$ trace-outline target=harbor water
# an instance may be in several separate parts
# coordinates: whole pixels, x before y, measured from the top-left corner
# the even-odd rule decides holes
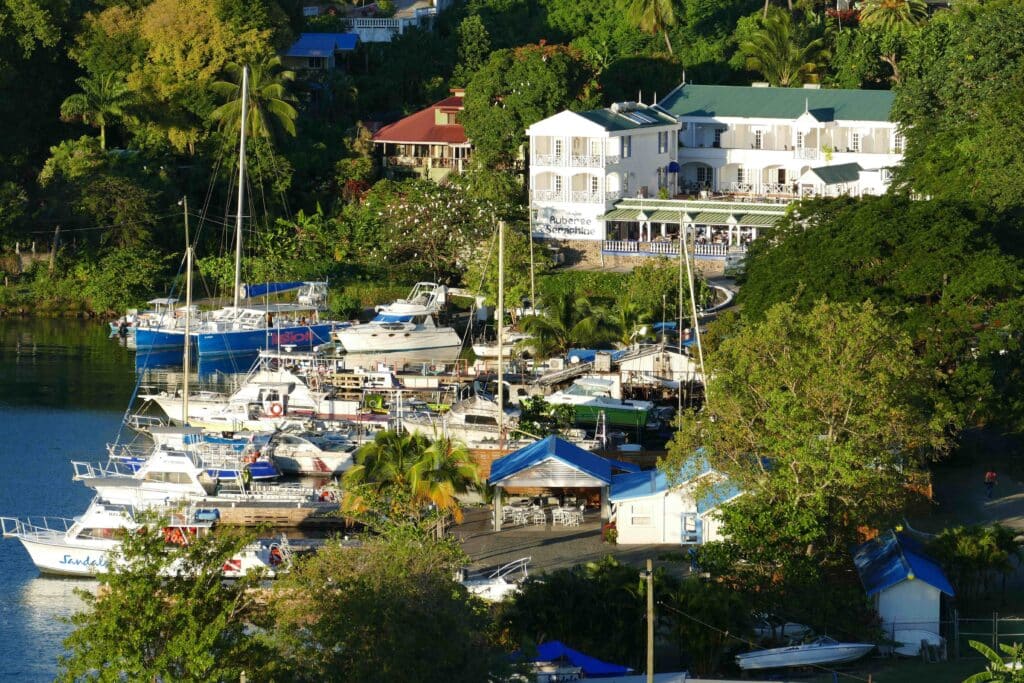
[[[4,432],[0,447],[0,515],[12,517],[71,517],[82,513],[92,497],[82,484],[72,481],[71,460],[105,460],[105,444],[114,439],[136,382],[135,356],[116,341],[107,339],[107,325],[98,321],[0,319],[0,423]],[[41,577],[17,539],[0,540],[0,681],[19,683],[54,680],[63,640],[72,629],[65,621],[82,605],[74,589],[94,590],[95,582]]]

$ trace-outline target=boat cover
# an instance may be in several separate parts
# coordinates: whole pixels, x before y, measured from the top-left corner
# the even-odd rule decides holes
[[[537,646],[537,655],[524,661],[542,663],[561,661],[568,661],[572,666],[580,667],[587,678],[594,678],[627,674],[633,670],[629,667],[605,662],[570,648],[559,641],[548,641]],[[522,651],[511,654],[511,658],[515,661],[524,660]]]
[[[302,281],[294,281],[290,282],[275,282],[259,284],[248,284],[242,285],[241,297],[245,298],[250,298],[288,291],[300,288],[306,283]]]

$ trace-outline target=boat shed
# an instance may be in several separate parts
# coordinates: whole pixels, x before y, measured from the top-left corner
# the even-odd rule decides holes
[[[635,472],[640,471],[637,466],[597,455],[559,437],[552,435],[509,454],[493,462],[488,480],[489,484],[495,487],[494,506],[494,530],[501,531],[502,491],[511,488],[598,488],[601,492],[601,518],[606,521],[610,515],[608,496],[614,471]]]
[[[941,595],[955,596],[954,589],[939,564],[925,554],[919,541],[904,533],[890,531],[854,549],[853,560],[867,595],[872,599],[886,631],[917,629],[939,633]]]
[[[668,544],[697,545],[722,539],[721,524],[716,513],[721,505],[741,495],[740,489],[712,469],[703,459],[693,461],[684,467],[679,483],[673,486],[664,472],[657,470],[620,474],[613,478],[610,496],[619,544]],[[698,483],[710,477],[710,486],[698,494]]]

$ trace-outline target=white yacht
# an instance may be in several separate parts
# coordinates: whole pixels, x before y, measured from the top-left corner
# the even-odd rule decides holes
[[[402,415],[402,424],[407,431],[434,439],[443,436],[462,442],[472,450],[499,450],[498,403],[495,401],[476,394],[453,404],[449,411],[443,413],[419,412]],[[504,424],[506,432],[505,448],[513,450],[526,445],[534,440],[512,431],[517,427],[520,413],[519,409],[506,405]]]
[[[448,363],[458,357],[462,346],[462,340],[452,327],[438,325],[434,317],[443,307],[447,299],[447,288],[434,283],[420,282],[415,285],[407,299],[400,299],[386,306],[378,307],[376,317],[368,323],[335,330],[334,337],[349,354],[415,354],[417,358],[424,358]]]
[[[875,645],[867,643],[842,643],[828,637],[821,637],[810,643],[799,645],[755,651],[736,655],[736,663],[743,671],[842,663],[853,661],[864,656],[874,649]]]
[[[272,436],[268,449],[280,471],[290,474],[329,476],[340,475],[353,466],[355,453],[361,444],[347,435],[335,432],[320,433],[310,432],[285,432]]]

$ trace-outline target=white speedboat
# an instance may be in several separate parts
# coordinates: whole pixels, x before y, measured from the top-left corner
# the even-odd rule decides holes
[[[435,315],[443,306],[447,297],[447,288],[433,283],[420,282],[416,284],[407,299],[401,299],[378,309],[376,317],[368,323],[335,330],[334,337],[349,354],[389,354],[416,353],[418,358],[427,353],[434,360],[447,363],[458,357],[462,347],[462,340],[452,327],[436,325]]]
[[[354,464],[354,455],[360,444],[346,435],[334,432],[321,433],[309,432],[286,432],[272,436],[268,449],[281,471],[290,474],[329,476],[336,476],[342,474]]]
[[[504,565],[492,573],[484,576],[472,577],[467,574],[465,570],[460,572],[459,581],[470,593],[490,602],[501,602],[508,596],[518,593],[521,587],[521,582],[528,578],[528,572],[527,567],[531,560],[531,557],[524,557]]]
[[[404,414],[401,422],[407,431],[434,439],[443,436],[464,443],[472,450],[497,450],[499,446],[498,406],[496,401],[485,398],[479,395],[473,395],[456,403],[446,412],[440,414],[426,411]],[[506,406],[503,424],[506,431],[505,448],[514,450],[531,443],[534,439],[524,439],[522,435],[513,431],[518,424],[519,409]]]
[[[811,642],[804,644],[750,652],[736,655],[736,662],[743,671],[842,663],[854,661],[868,654],[876,645],[867,643],[842,643],[828,637],[821,637]]]
[[[549,395],[545,399],[550,405],[570,405],[575,408],[575,422],[583,424],[596,424],[603,412],[607,425],[634,428],[643,428],[647,424],[649,415],[654,407],[654,402],[642,400],[629,400],[614,397],[616,382],[612,379],[588,376],[577,379],[569,388]]]

